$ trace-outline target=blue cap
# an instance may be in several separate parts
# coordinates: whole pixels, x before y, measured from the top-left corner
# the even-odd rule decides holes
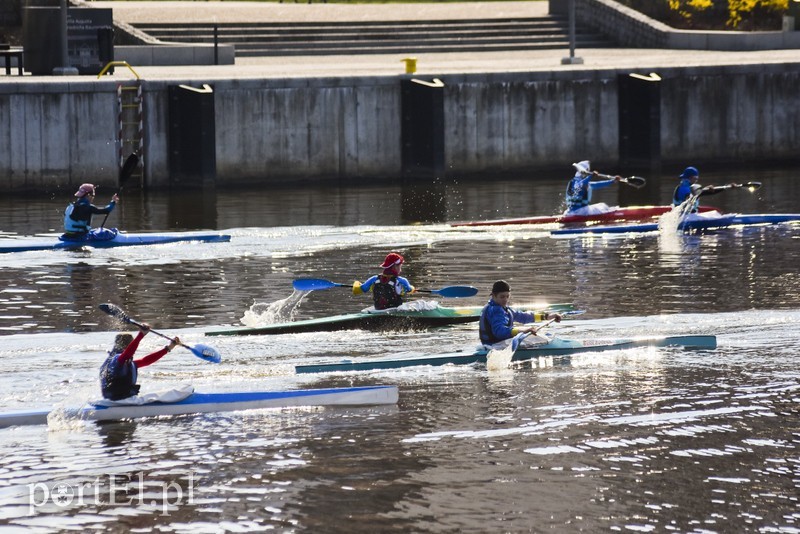
[[[699,172],[697,168],[693,167],[689,166],[691,167],[687,167],[679,177],[683,179],[686,178],[696,177],[699,176]]]

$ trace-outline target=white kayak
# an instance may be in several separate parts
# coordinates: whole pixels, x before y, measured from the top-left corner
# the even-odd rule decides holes
[[[0,413],[0,428],[14,426],[47,424],[50,413],[62,415],[66,419],[77,419],[91,421],[114,421],[147,417],[226,412],[257,409],[308,406],[361,406],[394,404],[398,402],[399,395],[397,386],[372,386],[261,392],[196,393],[190,388],[181,399],[180,390],[172,390],[173,400],[158,400],[149,402],[146,395],[141,398],[135,397],[118,401],[96,401],[82,407],[55,411],[47,409]]]

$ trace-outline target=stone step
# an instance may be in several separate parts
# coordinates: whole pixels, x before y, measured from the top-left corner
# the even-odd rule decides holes
[[[432,53],[497,51],[518,50],[547,50],[566,49],[570,46],[568,39],[546,43],[528,43],[517,45],[510,49],[507,45],[468,45],[434,46],[421,48],[412,44],[406,45],[354,48],[349,46],[320,49],[312,48],[293,48],[283,47],[259,48],[255,45],[242,49],[237,47],[236,56],[241,57],[332,55],[405,54]],[[616,46],[606,40],[600,41],[590,41],[578,44],[578,48],[606,48]]]
[[[278,23],[217,23],[217,39],[220,44],[234,44],[237,56],[312,55],[429,52],[551,49],[569,46],[567,20],[557,17],[536,17],[536,18],[418,21],[377,21]],[[164,42],[209,43],[214,42],[214,23],[167,24],[136,24],[138,29]],[[599,34],[577,31],[575,43],[583,47],[611,47],[613,43]]]

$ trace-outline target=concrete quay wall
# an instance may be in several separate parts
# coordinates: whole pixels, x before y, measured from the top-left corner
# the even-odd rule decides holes
[[[246,185],[332,179],[396,179],[402,172],[400,76],[337,78],[178,80],[145,80],[144,154],[146,186],[155,188],[169,186],[169,87],[180,83],[196,87],[209,82],[214,88],[217,185]],[[607,70],[441,75],[444,93],[445,157],[447,173],[452,176],[490,172],[515,172],[568,165],[580,157],[612,165],[619,160],[618,77],[631,71]],[[796,161],[800,132],[800,63],[655,69],[661,77],[661,162],[679,165],[718,161]],[[23,80],[0,84],[0,187],[13,191],[71,188],[84,181],[115,184],[119,162],[116,80],[62,81],[49,79],[43,82]]]

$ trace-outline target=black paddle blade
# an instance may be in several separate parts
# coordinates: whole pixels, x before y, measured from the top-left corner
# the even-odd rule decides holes
[[[124,183],[129,179],[133,172],[139,164],[139,157],[137,153],[133,153],[128,156],[120,172],[119,179],[119,183],[120,189]]]
[[[100,310],[107,314],[112,316],[124,322],[131,322],[131,320],[128,316],[122,309],[115,305],[110,303],[103,303],[98,306]]]
[[[742,185],[749,190],[751,192],[753,192],[757,190],[762,186],[762,182],[748,182]]]
[[[643,177],[635,176],[630,176],[621,180],[625,183],[636,188],[640,188],[645,186],[646,181]]]

